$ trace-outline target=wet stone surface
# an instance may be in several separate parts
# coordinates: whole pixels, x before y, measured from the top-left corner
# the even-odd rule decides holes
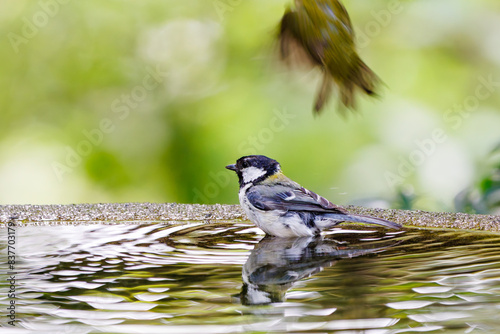
[[[48,225],[62,223],[77,224],[81,222],[108,222],[112,223],[129,222],[159,221],[164,222],[187,221],[196,221],[215,222],[224,220],[247,219],[239,205],[223,205],[219,204],[211,205],[164,203],[107,203],[105,204],[49,205],[8,205],[0,206],[0,222],[7,222],[15,217],[18,224],[44,224]],[[443,228],[477,230],[485,230],[495,232],[500,232],[500,216],[486,215],[472,215],[460,213],[444,213],[367,208],[351,206],[347,206],[348,211],[388,219],[407,226],[434,228]]]

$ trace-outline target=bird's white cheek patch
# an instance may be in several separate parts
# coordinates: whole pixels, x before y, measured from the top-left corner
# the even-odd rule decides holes
[[[244,183],[252,182],[253,181],[264,175],[265,175],[266,172],[262,169],[254,167],[248,167],[242,171],[243,179]]]

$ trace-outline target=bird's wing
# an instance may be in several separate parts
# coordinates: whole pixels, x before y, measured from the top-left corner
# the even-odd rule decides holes
[[[304,211],[322,213],[348,214],[343,208],[335,205],[323,197],[315,193],[297,185],[297,187],[291,187],[283,185],[275,185],[271,186],[265,185],[257,185],[247,190],[247,197],[252,205],[261,210]]]
[[[282,59],[286,59],[290,55],[293,43],[296,43],[296,39],[295,32],[293,28],[294,23],[294,16],[296,15],[289,10],[287,10],[284,15],[281,21],[280,26],[279,36],[280,44],[280,54]]]
[[[307,52],[302,44],[300,34],[299,24],[298,20],[297,13],[288,9],[285,13],[280,24],[280,29],[278,37],[280,46],[280,55],[281,59],[287,61],[288,65],[296,64],[299,65],[304,65],[307,67],[313,67],[313,66],[321,63],[321,60],[314,55]]]

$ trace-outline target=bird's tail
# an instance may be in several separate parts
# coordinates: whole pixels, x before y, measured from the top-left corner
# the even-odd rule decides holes
[[[324,71],[323,76],[322,83],[317,97],[315,103],[315,107],[314,109],[316,113],[319,113],[325,104],[329,99],[332,93],[333,81],[330,75],[327,71]]]
[[[353,214],[326,214],[322,216],[322,221],[315,221],[316,225],[322,230],[336,225],[344,221],[363,223],[380,225],[388,228],[397,229],[401,229],[403,226],[397,223],[387,220],[368,216]]]
[[[377,85],[380,81],[379,77],[359,58],[359,63],[358,70],[355,76],[353,81],[368,95],[376,95],[375,90]]]
[[[353,110],[356,108],[355,93],[356,87],[358,87],[369,96],[376,96],[376,88],[380,81],[379,77],[360,59],[357,59],[358,65],[353,68],[351,74],[337,81],[339,88],[340,97],[342,104],[348,108]]]

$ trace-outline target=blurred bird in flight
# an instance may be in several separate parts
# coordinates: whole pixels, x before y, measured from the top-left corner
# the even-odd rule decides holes
[[[322,83],[315,102],[314,111],[319,113],[331,97],[333,85],[337,86],[341,104],[350,109],[355,109],[355,91],[359,88],[367,94],[373,96],[377,85],[380,81],[376,74],[361,60],[356,51],[354,40],[354,33],[348,13],[339,0],[295,0],[295,8],[288,7],[280,23],[279,35],[280,53],[281,58],[286,61],[304,62],[314,67],[318,67],[322,70],[323,76]]]

